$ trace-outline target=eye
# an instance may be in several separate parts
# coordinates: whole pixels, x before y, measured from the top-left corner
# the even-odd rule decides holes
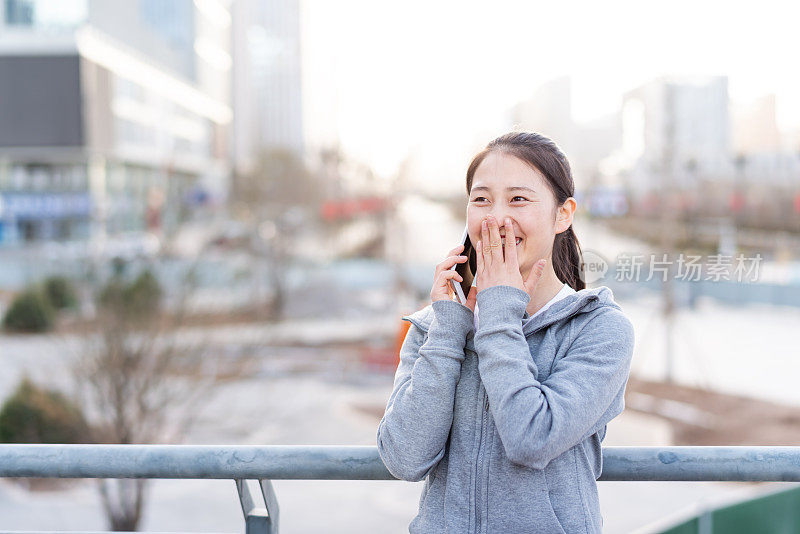
[[[517,199],[521,199],[523,201],[527,201],[528,199],[522,196],[519,196],[519,195],[512,198],[512,202]],[[480,202],[478,201],[486,200],[486,198],[481,196],[482,197],[476,197],[471,201],[474,202]]]

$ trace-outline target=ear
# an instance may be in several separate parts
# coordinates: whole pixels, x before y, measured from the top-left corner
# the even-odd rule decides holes
[[[565,200],[563,204],[557,208],[557,211],[555,225],[555,230],[557,234],[562,232],[568,229],[572,223],[577,204],[574,197],[570,197]]]

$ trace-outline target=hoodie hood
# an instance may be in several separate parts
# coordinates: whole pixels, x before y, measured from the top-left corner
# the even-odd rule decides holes
[[[523,334],[527,336],[554,323],[577,314],[590,312],[600,307],[607,306],[621,309],[614,299],[612,290],[606,286],[601,286],[594,288],[586,288],[566,296],[553,304],[542,313],[531,319],[527,311],[522,318],[523,324]],[[433,312],[432,303],[412,314],[401,317],[427,333],[433,318]],[[470,338],[468,345],[472,343]]]

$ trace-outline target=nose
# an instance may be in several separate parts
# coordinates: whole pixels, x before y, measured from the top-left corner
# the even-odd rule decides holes
[[[507,214],[505,210],[501,207],[502,208],[492,208],[490,213],[495,219],[499,227],[504,227],[506,218],[509,218],[513,225],[513,220]]]

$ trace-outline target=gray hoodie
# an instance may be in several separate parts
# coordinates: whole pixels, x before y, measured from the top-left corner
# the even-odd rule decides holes
[[[531,296],[517,287],[502,285],[485,288],[477,294],[479,329],[475,331],[473,312],[457,301],[437,301],[403,319],[412,323],[402,346],[393,388],[376,435],[380,457],[392,475],[407,482],[425,480],[417,515],[408,526],[411,533],[599,533],[602,525],[596,481],[602,470],[601,443],[605,436],[607,423],[622,412],[634,345],[634,329],[606,286],[578,291],[558,301],[531,320],[526,310]]]

